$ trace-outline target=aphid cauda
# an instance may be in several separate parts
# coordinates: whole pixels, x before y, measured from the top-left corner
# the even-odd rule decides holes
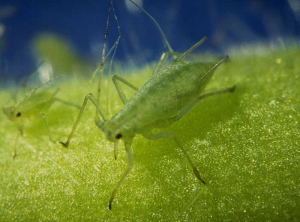
[[[136,134],[140,134],[148,139],[153,140],[164,138],[170,138],[174,140],[187,159],[196,177],[203,183],[205,183],[190,157],[175,135],[171,133],[165,132],[155,134],[151,133],[154,128],[164,128],[179,120],[195,105],[202,99],[215,95],[234,91],[234,87],[202,95],[203,91],[217,67],[229,58],[226,56],[215,64],[211,62],[187,61],[183,59],[207,39],[203,38],[182,54],[176,53],[171,49],[170,45],[156,20],[147,12],[135,3],[131,1],[134,4],[150,17],[159,30],[164,42],[169,52],[163,53],[162,57],[154,71],[153,76],[142,86],[138,89],[124,79],[116,75],[113,76],[113,81],[117,90],[118,94],[124,105],[121,110],[109,119],[104,113],[101,107],[98,103],[100,95],[100,88],[98,88],[98,98],[95,98],[93,94],[86,95],[79,114],[66,142],[60,142],[67,148],[80,120],[89,99],[96,107],[95,125],[105,134],[107,140],[114,143],[115,155],[116,156],[119,141],[123,140],[128,159],[128,166],[113,191],[109,203],[109,209],[112,209],[112,203],[120,186],[133,167],[133,154],[131,146],[134,138]],[[136,93],[128,100],[121,87],[120,81],[136,91]],[[170,65],[160,71],[160,67],[165,58],[170,55],[175,59]],[[103,72],[103,68],[105,59],[105,44],[102,53],[102,58],[99,68],[100,72]],[[109,16],[108,16],[106,29],[104,37],[104,44],[106,40],[107,34]],[[113,8],[113,2],[111,1],[109,11]],[[100,82],[102,73],[100,74]]]

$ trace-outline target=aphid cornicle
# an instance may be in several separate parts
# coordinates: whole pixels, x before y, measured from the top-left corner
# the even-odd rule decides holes
[[[95,120],[96,125],[105,135],[107,140],[114,143],[115,155],[116,156],[119,140],[123,140],[128,159],[128,165],[120,180],[113,191],[109,203],[109,209],[112,209],[112,203],[119,188],[127,175],[131,170],[133,166],[133,155],[131,147],[134,138],[138,133],[149,139],[154,140],[162,138],[170,138],[174,140],[185,156],[191,166],[196,177],[203,183],[205,183],[190,157],[184,148],[173,133],[163,132],[156,134],[152,134],[153,128],[163,128],[168,126],[182,117],[197,103],[202,99],[215,95],[234,91],[234,87],[202,95],[201,94],[217,67],[229,57],[227,55],[215,64],[211,62],[185,61],[183,59],[202,43],[207,39],[204,37],[185,52],[181,54],[173,52],[159,25],[152,16],[134,2],[129,0],[150,17],[158,28],[169,51],[163,54],[151,78],[142,86],[138,89],[122,78],[118,76],[113,76],[113,81],[120,97],[124,105],[122,109],[110,119],[105,116],[96,98],[91,94],[86,95],[80,112],[66,142],[61,142],[64,146],[68,146],[78,124],[88,100],[91,100],[97,110]],[[120,85],[121,82],[138,91],[129,99],[127,99]],[[174,60],[169,66],[162,70],[158,71],[161,64],[168,54],[173,56]],[[102,61],[99,66],[104,67],[104,54],[102,51]],[[109,10],[114,7],[112,0],[111,1]],[[107,35],[107,28],[106,26],[105,38]],[[105,44],[102,48],[104,52]],[[109,16],[106,24],[108,25]],[[99,113],[102,119],[99,118]]]

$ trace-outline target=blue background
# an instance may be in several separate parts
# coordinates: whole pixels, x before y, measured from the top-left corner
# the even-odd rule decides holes
[[[184,51],[205,35],[209,36],[207,42],[197,50],[201,52],[209,51],[222,54],[226,53],[226,49],[233,45],[256,42],[260,41],[277,44],[291,37],[297,39],[299,36],[300,0],[229,0],[225,1],[211,0],[144,0],[143,7],[158,21],[175,51]],[[49,32],[57,34],[69,40],[72,45],[81,56],[92,61],[99,59],[101,50],[109,0],[74,0],[70,1],[40,0],[0,0],[0,24],[6,28],[1,38],[0,59],[0,80],[3,81],[8,78],[19,79],[35,70],[37,63],[34,57],[31,43],[33,38],[39,34]],[[115,0],[114,4],[120,25],[122,34],[121,42],[117,51],[116,59],[123,61],[132,61],[137,64],[142,64],[146,62],[157,60],[162,52],[165,51],[161,37],[152,22],[141,11],[131,12],[125,4],[125,0]],[[108,47],[112,46],[118,35],[118,29],[112,17],[111,20],[108,39]]]

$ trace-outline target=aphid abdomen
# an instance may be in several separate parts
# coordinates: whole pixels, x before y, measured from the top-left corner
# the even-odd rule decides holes
[[[211,64],[196,62],[176,62],[176,63],[168,67],[145,83],[136,93],[124,106],[122,110],[112,118],[114,122],[122,123],[119,125],[126,125],[125,128],[129,128],[137,133],[168,125],[171,121],[180,111],[182,109],[201,94],[210,78],[213,72],[207,73],[213,65]]]

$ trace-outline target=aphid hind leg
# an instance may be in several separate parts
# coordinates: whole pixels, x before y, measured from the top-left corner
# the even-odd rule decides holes
[[[123,78],[117,75],[114,75],[112,78],[113,82],[115,86],[119,96],[123,103],[124,105],[128,100],[124,93],[122,88],[119,83],[120,82],[124,83],[125,84],[131,88],[135,90],[138,90],[138,88],[133,85]]]
[[[112,203],[118,190],[126,177],[130,172],[132,169],[134,162],[133,153],[131,148],[132,140],[133,139],[128,139],[130,140],[125,140],[125,148],[127,155],[128,159],[128,163],[127,168],[122,175],[119,181],[113,191],[111,197],[109,201],[109,206],[108,206],[111,211],[112,207]]]
[[[160,59],[157,64],[153,72],[153,75],[157,74],[159,72],[160,68],[164,62],[168,59],[168,57],[172,55],[174,60],[178,57],[174,57],[174,52],[172,51],[166,51],[168,52],[163,52],[160,58]]]
[[[173,62],[178,62],[182,60],[182,59],[188,55],[195,49],[201,45],[207,38],[208,37],[204,37],[201,39],[189,48],[189,49],[182,53],[178,53],[173,51],[169,51],[165,52],[161,55],[160,59],[154,70],[153,75],[154,75],[159,72],[159,70],[162,65],[167,59],[170,56],[174,57],[173,58]]]
[[[167,132],[159,132],[161,133],[153,134],[143,134],[144,137],[149,139],[151,140],[155,140],[165,138],[172,138],[177,145],[181,150],[187,159],[189,163],[193,170],[194,175],[204,184],[206,184],[204,180],[201,177],[199,172],[195,166],[192,160],[185,149],[184,148],[178,140],[176,136],[174,134]]]
[[[234,92],[235,88],[235,86],[232,87],[217,91],[205,94],[198,97],[196,99],[189,103],[182,109],[179,112],[176,116],[174,120],[174,121],[178,121],[180,119],[193,107],[201,100],[203,99],[217,95],[228,93],[230,93]]]

